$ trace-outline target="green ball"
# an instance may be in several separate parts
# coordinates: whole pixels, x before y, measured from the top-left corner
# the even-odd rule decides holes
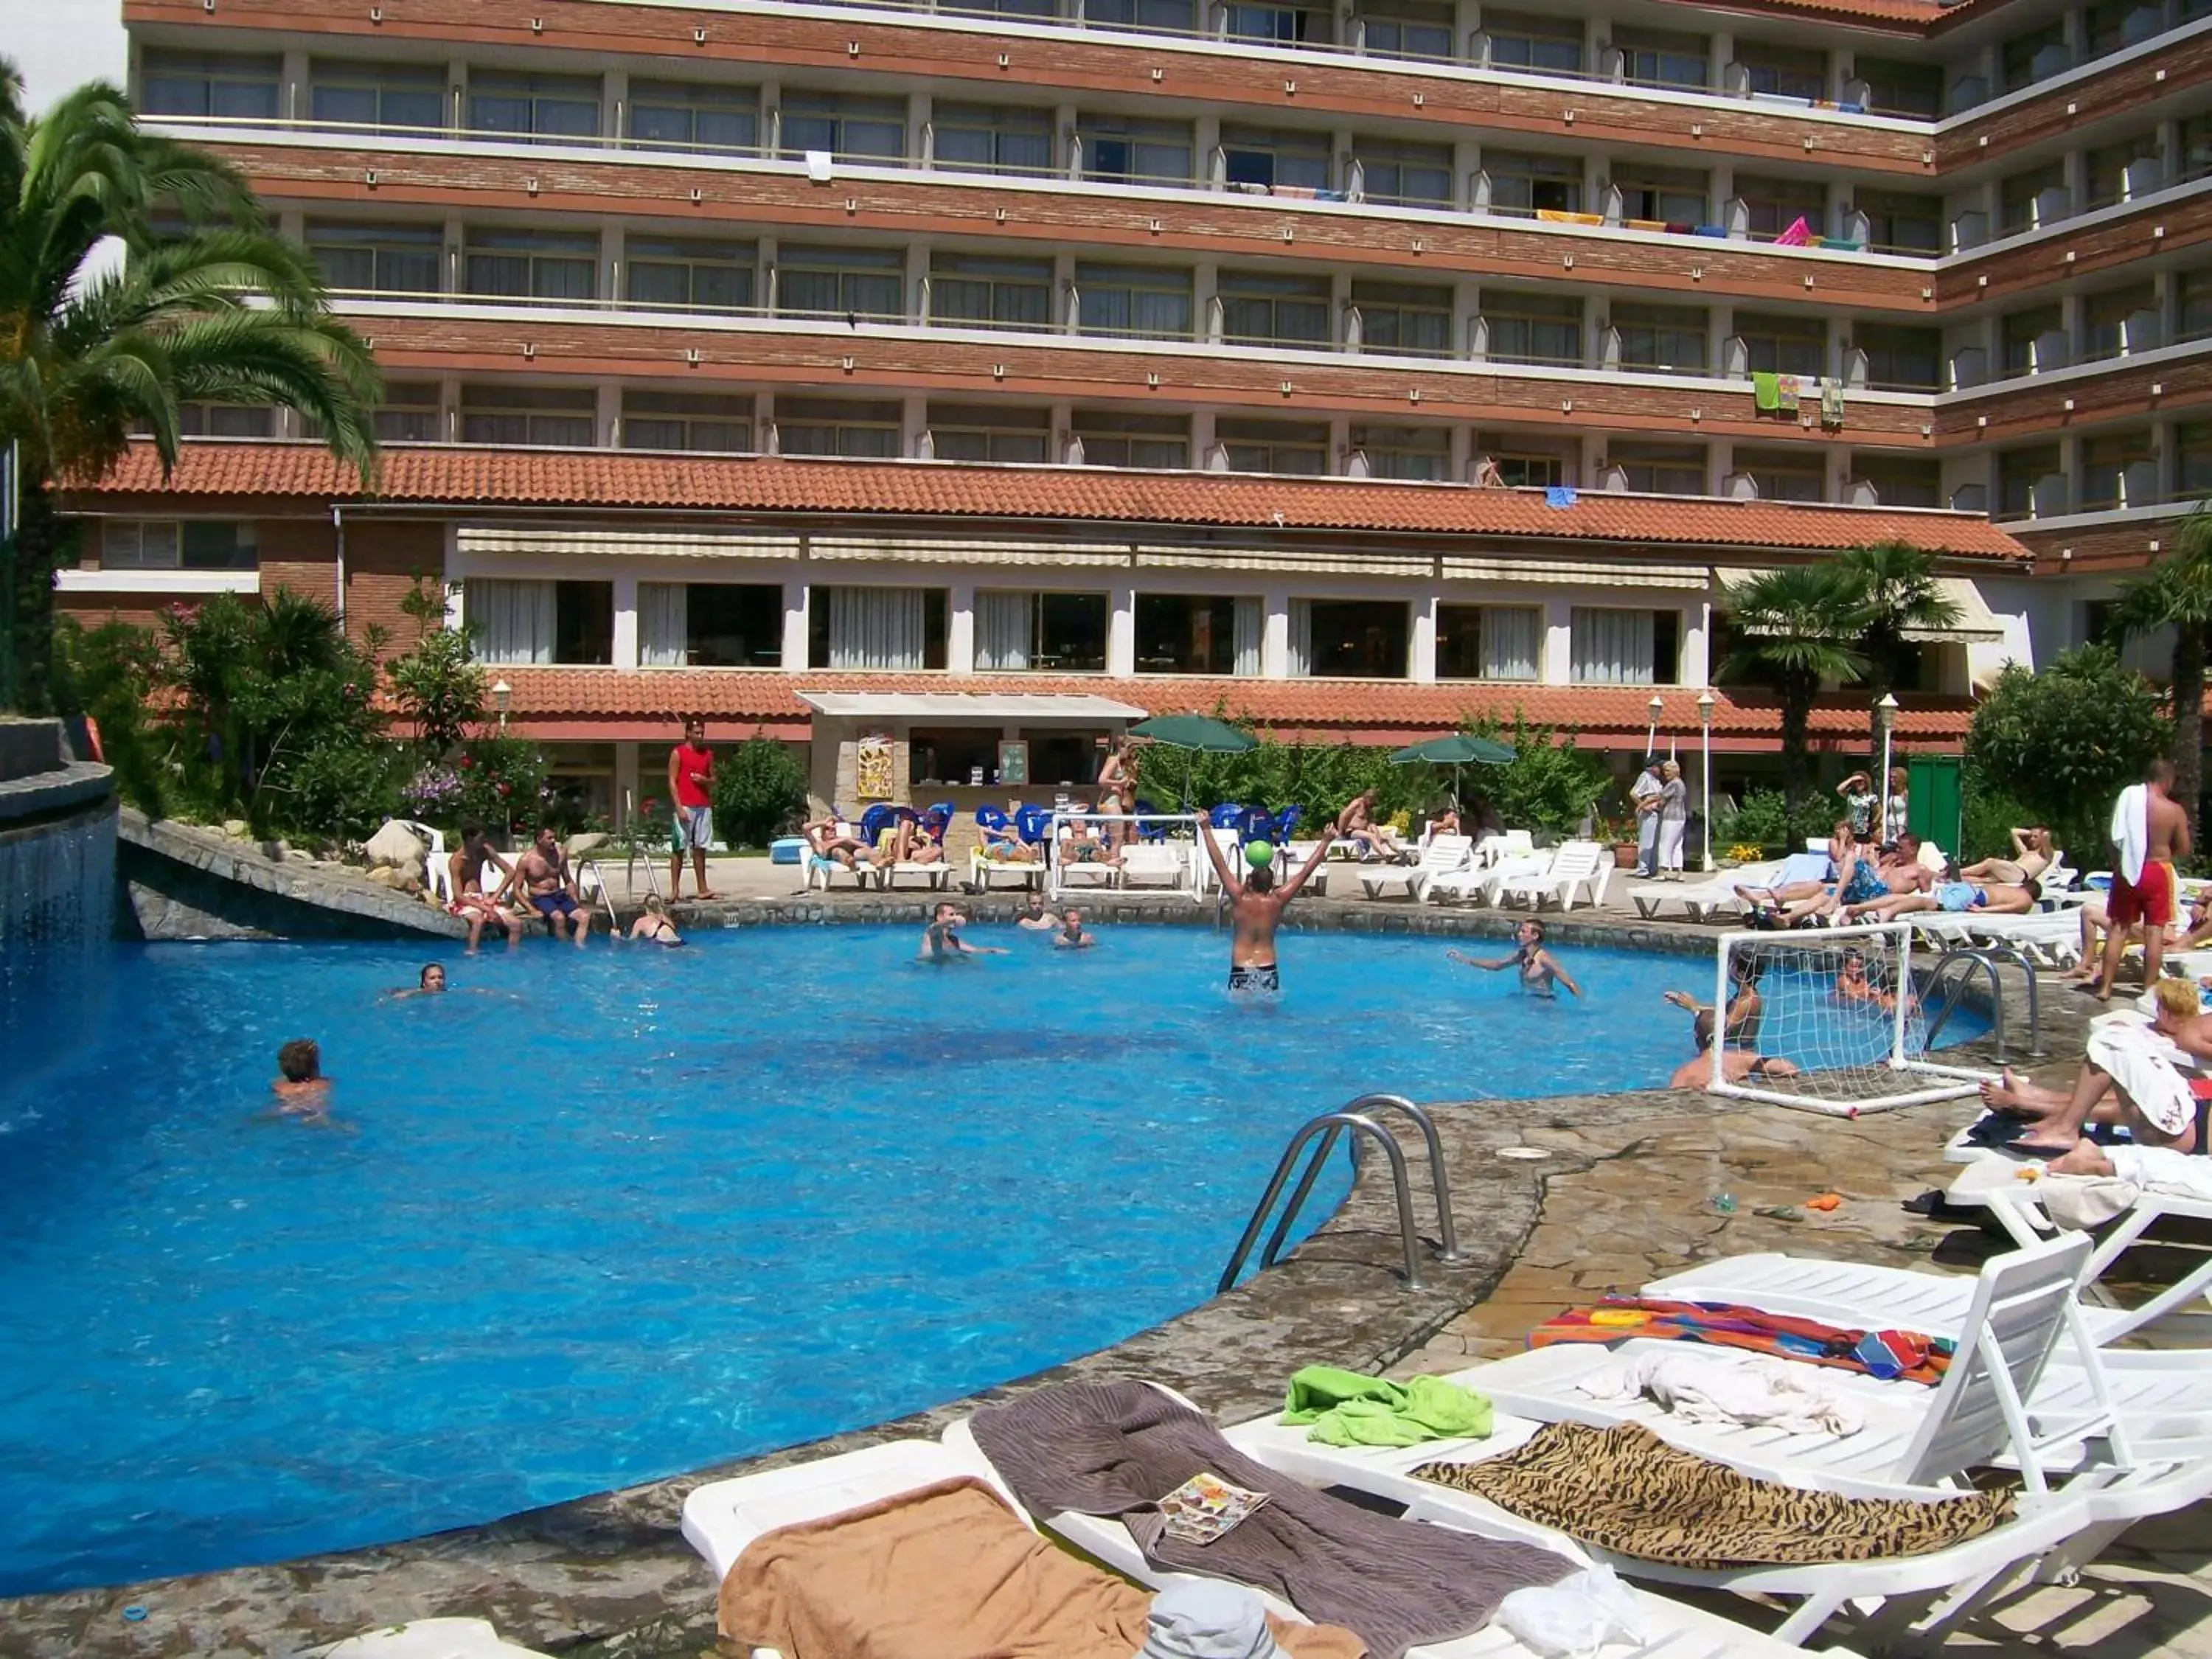
[[[1273,861],[1274,848],[1269,843],[1257,841],[1246,843],[1243,850],[1246,861],[1255,869],[1268,866]]]

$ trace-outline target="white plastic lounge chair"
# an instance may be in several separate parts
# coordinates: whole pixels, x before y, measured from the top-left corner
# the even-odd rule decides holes
[[[1595,842],[1566,842],[1556,849],[1552,862],[1540,874],[1527,873],[1503,875],[1495,882],[1493,902],[1502,902],[1507,894],[1521,898],[1531,907],[1540,910],[1546,899],[1554,899],[1563,910],[1571,908],[1577,893],[1587,891],[1591,905],[1601,903],[1604,885],[1610,873],[1605,849]]]
[[[1184,885],[1189,872],[1188,857],[1191,843],[1131,842],[1121,849],[1121,885],[1124,888],[1177,889]]]
[[[1431,838],[1416,865],[1361,865],[1358,869],[1358,878],[1366,898],[1379,899],[1392,883],[1398,884],[1407,898],[1418,903],[1431,880],[1462,870],[1468,866],[1474,844],[1470,836],[1440,834]]]
[[[1667,1659],[1752,1659],[1792,1651],[1796,1644],[1784,1644],[1713,1614],[1645,1592],[1637,1592],[1645,1614],[1647,1642],[1634,1650],[1612,1644],[1602,1650],[1606,1659],[1628,1659],[1631,1653]],[[1125,1525],[1116,1519],[1067,1511],[1038,1518],[1043,1528],[1126,1577],[1157,1589],[1182,1576],[1148,1562]],[[1451,1511],[1447,1525],[1477,1535],[1540,1544],[1583,1565],[1590,1561],[1589,1554],[1563,1535],[1498,1511]],[[1495,1622],[1484,1630],[1444,1642],[1407,1649],[1407,1659],[1530,1659],[1532,1651]],[[943,1441],[959,1458],[982,1458],[965,1419],[947,1427]],[[1270,1611],[1285,1619],[1304,1620],[1294,1605],[1269,1592],[1255,1590]],[[1408,1511],[1407,1518],[1422,1522],[1443,1517],[1441,1506],[1434,1514]],[[1172,1390],[1162,1389],[1173,1398],[1191,1404]]]
[[[427,888],[441,904],[449,904],[453,901],[448,854],[441,831],[417,821],[396,819],[387,820],[407,830],[424,843],[426,848],[424,880]]]
[[[879,883],[872,863],[855,854],[854,864],[849,866],[840,860],[821,857],[810,848],[806,853],[806,886],[810,890],[818,887],[824,891],[830,890],[840,876],[849,878],[855,888],[864,889]],[[836,837],[859,840],[857,827],[845,821],[838,821],[833,825]]]
[[[942,890],[951,876],[951,866],[949,859],[940,858],[931,861],[899,860],[891,864],[881,872],[882,884],[887,890],[896,887],[902,878],[919,878],[925,888],[930,890]]]
[[[477,1618],[452,1617],[414,1620],[361,1633],[322,1650],[322,1659],[546,1659],[539,1651],[504,1642],[490,1622]]]
[[[1719,872],[1698,883],[1640,883],[1626,889],[1626,896],[1644,918],[1656,918],[1667,902],[1679,903],[1692,920],[1707,921],[1741,910],[1742,905],[1735,890],[1739,886],[1759,888],[1772,884],[1783,867],[1779,861]]]

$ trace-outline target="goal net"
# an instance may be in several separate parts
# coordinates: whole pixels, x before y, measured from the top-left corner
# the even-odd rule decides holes
[[[1844,1116],[1965,1096],[1991,1073],[1936,1062],[1931,1056],[1923,991],[1933,959],[1924,950],[1916,959],[1911,925],[1902,921],[1833,929],[1729,933],[1718,940],[1715,1006],[1736,1012],[1712,1054],[1712,1091]]]

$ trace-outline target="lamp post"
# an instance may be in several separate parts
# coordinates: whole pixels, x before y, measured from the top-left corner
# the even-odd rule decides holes
[[[1651,757],[1656,752],[1656,729],[1663,712],[1663,698],[1655,694],[1650,700],[1648,706],[1650,721],[1647,730],[1646,758]]]
[[[1711,741],[1716,701],[1709,688],[1701,693],[1697,702],[1702,736],[1701,787],[1703,834],[1703,869],[1709,872],[1714,868],[1711,852]]]
[[[508,710],[513,689],[501,678],[490,688],[497,713],[500,732],[503,735],[507,730]]]
[[[1884,696],[1875,706],[1874,719],[1880,735],[1881,755],[1881,770],[1877,782],[1878,815],[1878,839],[1885,843],[1893,839],[1889,831],[1888,817],[1891,793],[1889,781],[1892,760],[1892,739],[1894,722],[1899,706],[1893,693],[1886,690]]]

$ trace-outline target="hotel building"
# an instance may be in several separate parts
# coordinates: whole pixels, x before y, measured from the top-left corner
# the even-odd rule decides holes
[[[60,602],[80,616],[144,618],[196,594],[293,586],[409,638],[397,601],[417,574],[443,578],[507,693],[509,719],[613,810],[652,788],[677,711],[811,744],[817,796],[850,802],[853,738],[870,729],[895,738],[902,793],[994,765],[1000,738],[1028,739],[1032,783],[1088,781],[1098,739],[1139,713],[1222,707],[1291,735],[1393,743],[1516,710],[1622,757],[1657,738],[1695,753],[1731,580],[1888,538],[1936,551],[1960,624],[1927,641],[1897,729],[1907,746],[1956,748],[1978,683],[2096,633],[2118,576],[2151,561],[2212,480],[2212,1],[1570,0],[1525,9],[1468,0],[976,0],[964,6],[650,0],[125,0],[133,95],[157,129],[226,155],[314,257],[385,370],[380,474],[366,489],[270,410],[196,408],[185,459],[167,482],[146,453],[74,500],[88,527]],[[1709,712],[1723,780],[1770,765],[1779,723],[1771,696],[1723,685]],[[1864,703],[1844,695],[1815,719],[1820,742],[1864,755]]]

